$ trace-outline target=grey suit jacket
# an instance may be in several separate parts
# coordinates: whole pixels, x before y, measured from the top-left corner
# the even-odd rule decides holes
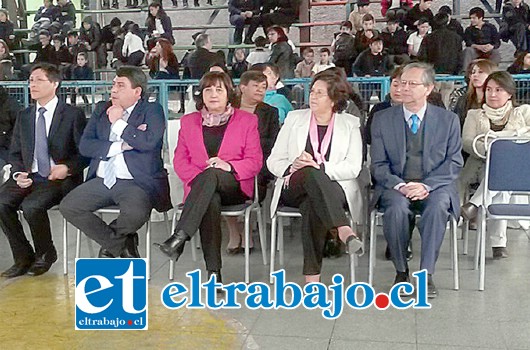
[[[452,210],[455,215],[459,215],[459,199],[456,182],[463,164],[463,159],[461,153],[462,146],[459,120],[457,115],[444,109],[428,104],[423,121],[424,125],[423,166],[423,175],[422,182],[434,191],[446,191],[450,194]],[[402,178],[406,159],[406,126],[403,108],[400,104],[375,114],[372,124],[371,165],[372,174],[375,181],[375,194],[371,204],[376,205],[384,189],[393,189],[397,184],[407,182]]]

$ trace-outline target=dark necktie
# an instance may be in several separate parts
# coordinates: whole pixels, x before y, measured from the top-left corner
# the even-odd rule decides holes
[[[46,178],[50,175],[50,159],[48,149],[48,143],[46,131],[46,124],[44,114],[46,110],[43,106],[38,109],[39,115],[37,121],[35,137],[35,150],[37,162],[38,172],[39,175]]]
[[[411,124],[410,128],[412,133],[415,134],[418,132],[420,121],[419,117],[415,114],[414,113],[411,117]]]

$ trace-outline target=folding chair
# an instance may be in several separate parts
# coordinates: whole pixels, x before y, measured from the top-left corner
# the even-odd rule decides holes
[[[244,228],[245,230],[245,242],[249,242],[251,228],[250,227],[250,216],[252,212],[256,212],[257,216],[259,234],[262,253],[263,263],[265,266],[267,263],[266,257],[267,255],[266,251],[267,247],[266,236],[264,230],[262,213],[258,198],[257,178],[254,179],[254,200],[238,205],[224,206],[221,207],[221,216],[232,217],[239,217],[241,216],[245,218]],[[245,247],[245,283],[250,283],[250,249],[247,243]],[[179,206],[175,209],[173,217],[173,223],[171,232],[174,232],[177,220],[179,219],[183,209],[184,204],[179,204]],[[197,246],[197,233],[191,238],[190,245],[192,248],[192,258],[195,262],[197,260],[195,247]],[[170,264],[169,279],[174,280],[174,261],[170,259]]]
[[[270,283],[273,283],[273,274],[275,271],[275,263],[276,249],[279,249],[279,261],[280,265],[284,266],[284,250],[283,227],[283,218],[301,218],[302,216],[298,208],[279,206],[272,217],[271,230],[271,251],[270,274]],[[352,255],[349,255],[349,261],[351,284],[355,283],[355,270],[356,256]],[[350,222],[350,226],[353,230],[353,220],[349,212],[345,212]],[[277,238],[278,243],[275,242]]]
[[[371,286],[373,282],[374,269],[376,264],[376,245],[377,235],[375,231],[377,220],[381,220],[384,214],[376,209],[373,209],[370,215],[370,235],[369,270],[368,282]],[[454,286],[454,290],[459,290],[459,269],[458,265],[457,228],[458,223],[454,215],[450,215],[449,218],[448,223],[450,227],[451,235],[451,241],[450,246],[453,274]],[[417,219],[420,215],[416,215]]]
[[[479,290],[482,291],[485,287],[485,259],[486,237],[486,220],[530,220],[530,206],[522,204],[490,204],[486,203],[490,191],[504,191],[511,192],[512,195],[530,195],[530,138],[500,138],[491,141],[488,148],[484,184],[484,190],[483,203],[479,208],[479,222],[477,242],[478,252],[477,256],[479,265]]]
[[[149,218],[146,223],[146,247],[145,258],[147,261],[147,269],[146,273],[148,281],[150,279],[151,261],[151,227],[152,223],[151,216],[152,214],[157,212],[154,208],[151,213]],[[109,206],[111,207],[102,208],[94,212],[102,217],[105,214],[118,215],[120,214],[120,210],[118,206]],[[78,228],[77,232],[76,247],[76,259],[80,257],[80,250],[81,232]],[[166,231],[169,236],[169,220],[167,212],[163,212],[164,220],[166,224]],[[66,245],[66,233],[65,238],[64,252],[65,256],[64,260],[65,264],[65,274],[69,273],[67,272],[67,252]],[[89,244],[89,248],[91,251],[91,241],[92,240],[88,239]]]

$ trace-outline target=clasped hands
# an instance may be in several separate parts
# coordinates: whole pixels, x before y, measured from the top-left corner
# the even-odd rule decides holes
[[[424,184],[415,182],[409,182],[399,188],[399,192],[403,194],[406,197],[413,201],[426,199],[425,198],[429,195],[429,192],[425,186]]]
[[[218,157],[212,157],[206,161],[208,169],[209,168],[215,168],[220,169],[229,173],[232,169],[231,165],[227,162],[223,160]]]
[[[319,170],[320,166],[316,163],[312,156],[312,155],[305,151],[303,151],[300,156],[296,158],[292,164],[290,169],[290,173],[292,173],[305,167],[310,166],[315,168]]]
[[[107,109],[107,115],[111,124],[113,124],[120,119],[122,119],[124,110],[121,106],[113,104],[112,106]],[[124,141],[122,144],[122,150],[125,151],[133,150],[134,148]],[[147,129],[147,124],[142,124],[137,127],[138,130],[142,131],[146,131]]]
[[[60,180],[64,180],[69,174],[69,167],[63,164],[58,164],[60,165],[55,165],[51,166],[49,175],[47,179],[51,181]],[[32,185],[33,181],[29,176],[29,172],[21,172],[15,177],[17,185],[21,188],[27,188]]]

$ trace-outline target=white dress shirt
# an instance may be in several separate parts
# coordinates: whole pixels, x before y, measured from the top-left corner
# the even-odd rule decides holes
[[[127,57],[131,54],[138,51],[145,53],[145,51],[142,40],[140,37],[130,32],[128,32],[125,36],[122,51],[123,57]]]
[[[133,177],[129,171],[123,155],[122,146],[124,142],[121,137],[125,129],[128,125],[127,121],[135,107],[137,103],[135,104],[126,109],[127,115],[127,120],[121,119],[117,120],[111,127],[111,131],[109,135],[109,141],[113,142],[108,152],[107,157],[110,158],[114,157],[113,164],[115,171],[116,179],[133,179]],[[108,165],[109,161],[100,161],[96,175],[101,178],[104,178],[105,169]]]

